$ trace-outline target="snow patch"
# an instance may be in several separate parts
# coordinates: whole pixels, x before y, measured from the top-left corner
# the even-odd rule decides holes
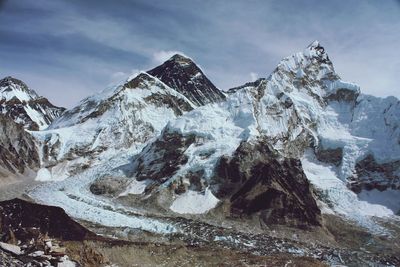
[[[35,180],[40,181],[49,181],[53,180],[53,178],[51,172],[46,168],[41,168],[37,173]]]
[[[170,207],[171,210],[177,213],[184,214],[201,214],[206,212],[216,207],[219,201],[212,193],[207,187],[204,193],[195,191],[189,190],[183,194],[177,197]]]
[[[150,182],[151,181],[145,180],[141,181],[137,181],[135,178],[128,186],[126,190],[119,195],[120,196],[126,196],[130,194],[134,195],[138,195],[143,193],[145,191],[146,187]]]

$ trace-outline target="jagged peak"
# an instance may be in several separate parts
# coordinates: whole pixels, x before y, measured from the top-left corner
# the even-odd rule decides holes
[[[330,60],[329,59],[324,47],[323,47],[317,39],[307,46],[303,53],[306,57],[311,57],[309,58],[316,57],[326,60]]]
[[[226,96],[210,81],[199,67],[193,61],[193,60],[186,56],[181,54],[176,54],[160,65],[146,72],[162,81],[166,85],[184,95],[196,105],[202,105],[210,103],[222,101]]]
[[[320,47],[321,47],[320,42],[317,40],[315,40],[306,47],[311,49],[313,48]]]
[[[29,90],[28,86],[21,80],[18,79],[11,76],[6,76],[6,77],[0,80],[0,87],[6,87],[10,86],[14,84],[19,86],[26,90]]]
[[[34,100],[40,98],[38,94],[33,90],[28,87],[24,82],[11,76],[8,76],[0,80],[0,99],[2,99],[8,101],[13,99],[17,99],[21,101],[27,101]]]

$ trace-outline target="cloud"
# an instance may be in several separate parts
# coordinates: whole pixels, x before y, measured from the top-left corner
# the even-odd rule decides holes
[[[119,71],[112,74],[110,78],[109,86],[113,86],[121,83],[127,80],[129,80],[137,76],[140,72],[140,70],[138,69],[132,69],[131,71],[127,72]]]
[[[183,52],[179,51],[168,51],[163,50],[155,52],[154,52],[152,56],[153,62],[157,64],[160,64],[166,61],[174,55],[177,54],[179,54],[187,57]]]
[[[258,74],[254,72],[250,72],[249,77],[250,75],[250,80],[252,81],[256,81],[258,78]]]
[[[0,17],[0,75],[18,75],[30,82],[44,95],[50,95],[57,102],[69,106],[85,94],[96,93],[108,85],[130,76],[133,69],[148,70],[162,63],[176,53],[186,54],[195,59],[213,83],[221,89],[227,89],[270,74],[282,58],[304,49],[311,41],[318,39],[326,49],[338,72],[343,79],[359,83],[363,92],[381,96],[391,95],[400,96],[397,76],[400,71],[400,51],[397,46],[400,41],[400,6],[398,1],[388,0],[383,2],[369,1],[344,1],[338,0],[326,1],[310,0],[305,2],[284,0],[259,1],[255,0],[250,5],[241,1],[177,1],[173,2],[136,0],[121,0],[118,5],[104,0],[61,0],[57,1],[37,0],[6,1]]]

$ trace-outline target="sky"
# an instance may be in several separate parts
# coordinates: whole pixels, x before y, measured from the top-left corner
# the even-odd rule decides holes
[[[299,0],[295,1],[275,0],[248,1],[222,0],[217,1],[177,0],[113,0],[0,0],[0,77],[11,75],[24,81],[33,89],[57,105],[71,107],[84,97],[91,95],[141,70],[148,70],[158,65],[177,52],[187,55],[197,63],[216,86],[224,90],[270,74],[282,58],[301,51],[314,40],[318,40],[324,46],[338,73],[344,80],[358,83],[364,93],[380,96],[393,95],[400,98],[399,76],[400,72],[400,0],[371,1],[365,0]]]

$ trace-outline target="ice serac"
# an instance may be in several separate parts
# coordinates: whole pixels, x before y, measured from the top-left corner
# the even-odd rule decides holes
[[[105,90],[99,94],[84,99],[75,107],[67,111],[50,125],[49,130],[33,133],[40,143],[43,166],[50,170],[51,176],[46,172],[46,176],[37,178],[44,180],[51,179],[59,171],[58,179],[63,179],[95,164],[101,163],[107,158],[128,149],[132,151],[139,149],[148,141],[159,134],[166,124],[171,120],[194,108],[194,104],[183,95],[172,89],[156,78],[143,72],[119,85]]]
[[[185,96],[197,106],[223,101],[225,99],[225,95],[209,80],[198,66],[189,58],[182,55],[176,54],[161,65],[147,72],[158,78],[170,87],[176,90]]]
[[[34,130],[41,130],[47,128],[53,120],[60,116],[65,109],[60,107],[57,107],[50,103],[47,98],[41,97],[34,91],[31,89],[22,81],[12,77],[6,77],[0,81],[0,113],[10,118],[16,122],[24,126],[25,129]]]

